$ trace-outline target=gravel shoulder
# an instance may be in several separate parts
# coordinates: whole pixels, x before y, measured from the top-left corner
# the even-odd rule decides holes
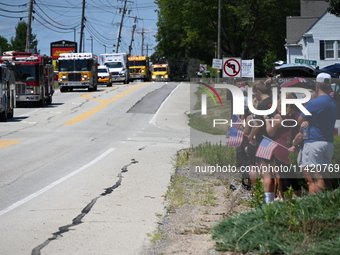
[[[215,243],[211,237],[211,228],[216,225],[219,221],[236,213],[251,209],[246,202],[251,200],[251,193],[242,187],[241,178],[226,178],[226,176],[211,175],[207,175],[200,173],[196,173],[188,167],[180,167],[175,170],[174,176],[178,176],[185,180],[183,184],[186,190],[185,194],[188,202],[177,208],[170,207],[166,195],[165,203],[167,215],[160,217],[159,226],[154,233],[150,234],[150,245],[144,247],[140,255],[176,254],[180,255],[184,254],[207,255],[222,255],[241,254],[230,252],[218,252],[214,250]]]

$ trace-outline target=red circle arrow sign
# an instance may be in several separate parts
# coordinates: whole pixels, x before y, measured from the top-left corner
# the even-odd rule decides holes
[[[224,64],[224,71],[227,75],[232,77],[236,76],[240,73],[241,67],[240,63],[236,60],[234,59],[228,59]]]

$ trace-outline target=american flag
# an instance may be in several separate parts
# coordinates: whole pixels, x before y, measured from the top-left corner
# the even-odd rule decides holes
[[[260,143],[255,156],[258,157],[270,160],[272,156],[272,154],[274,150],[279,144],[272,140],[266,137],[264,137]]]
[[[239,118],[238,116],[234,115],[233,114],[232,121],[232,127],[236,129],[238,129],[243,125],[245,121]]]
[[[236,147],[240,147],[243,141],[243,135],[244,135],[243,131],[236,129],[232,127],[229,129],[228,144],[229,146]]]

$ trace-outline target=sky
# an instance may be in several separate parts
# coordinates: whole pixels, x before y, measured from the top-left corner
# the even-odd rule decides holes
[[[50,43],[62,40],[72,41],[77,40],[79,50],[80,34],[80,29],[83,0],[34,0],[33,9],[34,9],[32,25],[32,34],[35,34],[38,41],[38,50],[40,50],[40,54],[50,55]],[[124,6],[125,0],[85,0],[85,25],[83,41],[83,48],[87,52],[91,52],[93,47],[93,53],[97,55],[114,51],[116,47],[117,38],[119,27],[122,17],[122,10]],[[151,55],[156,44],[154,36],[157,32],[157,14],[155,11],[157,7],[153,0],[126,0],[126,7],[127,11],[124,17],[121,35],[121,43],[118,52],[128,52],[131,39],[134,22],[137,16],[136,28],[134,34],[134,41],[132,45],[132,55]],[[9,40],[15,36],[15,28],[22,17],[24,21],[28,22],[28,12],[30,0],[0,0],[0,35]],[[144,37],[144,46],[142,52],[142,40]]]

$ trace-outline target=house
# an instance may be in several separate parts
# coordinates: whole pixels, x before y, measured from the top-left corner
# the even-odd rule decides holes
[[[287,63],[303,63],[311,65],[315,67],[318,66],[321,68],[339,62],[340,64],[340,19],[334,15],[327,12],[328,4],[325,0],[300,0],[300,4],[301,16],[295,17],[287,17],[286,20],[287,27],[286,34],[286,45],[285,43]]]

